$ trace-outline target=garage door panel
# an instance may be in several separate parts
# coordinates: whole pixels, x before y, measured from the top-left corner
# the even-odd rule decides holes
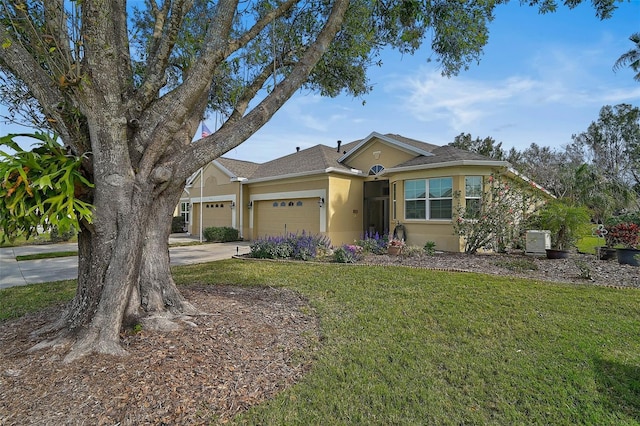
[[[230,227],[232,224],[232,210],[229,203],[205,203],[203,210],[203,228],[212,227]]]
[[[320,217],[320,213],[316,198],[311,198],[307,199],[285,200],[257,201],[254,205],[254,211],[256,234],[258,237],[282,235],[293,233],[301,233],[304,231],[311,234],[318,234],[320,228],[319,223]]]

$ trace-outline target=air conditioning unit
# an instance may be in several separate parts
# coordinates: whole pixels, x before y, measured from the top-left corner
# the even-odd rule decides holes
[[[526,233],[526,244],[525,255],[531,255],[542,256],[546,255],[546,249],[551,249],[551,240],[550,231],[546,230],[527,230]]]

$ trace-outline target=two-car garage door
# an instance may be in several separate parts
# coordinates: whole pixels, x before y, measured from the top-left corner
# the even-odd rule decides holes
[[[318,205],[318,198],[303,198],[297,199],[264,200],[253,202],[254,228],[254,235],[258,237],[284,235],[292,233],[301,233],[304,231],[308,234],[318,234],[320,230],[320,208]]]

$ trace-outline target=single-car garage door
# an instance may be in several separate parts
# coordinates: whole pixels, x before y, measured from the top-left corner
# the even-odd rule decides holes
[[[320,229],[320,209],[318,205],[317,198],[302,198],[304,199],[271,200],[266,200],[254,202],[254,230],[257,237],[284,235],[291,233],[301,233],[304,231],[308,234],[318,234]]]
[[[231,227],[232,223],[232,219],[233,209],[231,209],[231,202],[205,202],[203,206],[203,229],[210,227]]]

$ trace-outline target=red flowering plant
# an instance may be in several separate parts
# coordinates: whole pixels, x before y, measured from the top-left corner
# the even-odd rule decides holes
[[[610,227],[607,236],[612,245],[611,246],[618,244],[622,245],[626,248],[637,248],[640,243],[640,227],[636,223],[628,222],[623,222]]]
[[[509,248],[514,248],[522,245],[521,239],[528,219],[531,215],[532,207],[539,202],[539,191],[528,188],[526,183],[508,179],[497,174],[493,174],[483,179],[479,197],[469,198],[469,189],[465,188],[464,196],[460,191],[455,191],[453,195],[454,203],[454,213],[452,222],[454,234],[464,238],[464,251],[468,254],[476,254],[480,249],[504,252]]]
[[[391,239],[388,244],[389,247],[401,247],[401,248],[405,246],[405,241],[402,239]]]

